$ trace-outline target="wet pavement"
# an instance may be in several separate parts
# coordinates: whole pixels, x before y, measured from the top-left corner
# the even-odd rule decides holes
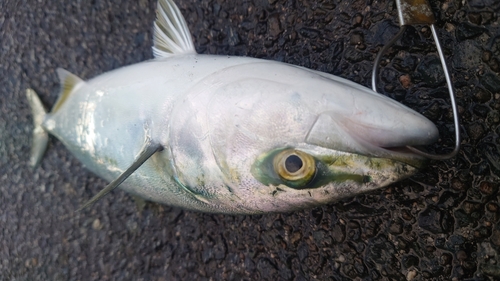
[[[500,221],[499,189],[500,161],[500,26],[499,22],[500,2],[495,0],[431,1],[440,37],[453,79],[461,115],[463,147],[456,159],[431,163],[416,176],[383,189],[326,206],[294,213],[256,216],[233,216],[196,213],[150,203],[140,211],[129,196],[118,189],[86,211],[74,211],[107,183],[88,172],[58,141],[53,139],[40,167],[34,171],[28,167],[32,122],[24,92],[29,86],[37,90],[46,106],[55,104],[59,87],[55,69],[62,67],[86,79],[119,67],[152,58],[151,43],[155,1],[22,1],[0,0],[0,280],[382,280],[500,280]],[[377,52],[398,30],[395,4],[391,1],[305,1],[267,0],[201,1],[189,0],[178,3],[192,31],[196,48],[200,53],[249,56],[285,62],[335,74],[369,87],[372,64]],[[429,151],[445,153],[453,143],[452,114],[443,77],[429,27],[409,27],[402,39],[383,56],[379,89],[389,96],[419,111],[438,125],[442,139]]]

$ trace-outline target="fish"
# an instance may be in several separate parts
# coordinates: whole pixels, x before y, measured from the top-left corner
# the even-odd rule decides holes
[[[61,85],[59,98],[48,112],[34,90],[27,89],[26,94],[33,116],[34,125],[30,164],[34,167],[39,165],[46,149],[50,134],[56,137],[87,169],[111,183],[81,207],[88,207],[117,187],[146,200],[195,211],[230,214],[257,214],[294,211],[318,206],[377,189],[413,175],[426,163],[425,158],[404,147],[431,145],[439,138],[438,130],[430,120],[400,103],[353,82],[333,75],[281,62],[245,57],[197,54],[186,21],[173,0],[158,0],[152,50],[154,59],[109,71],[86,81],[63,69],[56,69]]]

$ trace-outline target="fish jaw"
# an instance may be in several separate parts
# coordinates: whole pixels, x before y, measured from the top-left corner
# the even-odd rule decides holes
[[[415,146],[428,145],[434,143],[438,137],[438,133],[437,129],[433,123],[419,115],[397,109],[391,112],[391,107],[382,112],[383,118],[378,119],[371,114],[359,114],[348,116],[342,115],[332,112],[326,112],[319,114],[314,124],[309,131],[305,140],[307,143],[323,147],[372,157],[385,158],[401,161],[420,168],[426,159],[410,151],[406,146]],[[395,120],[390,120],[389,116],[397,116]]]

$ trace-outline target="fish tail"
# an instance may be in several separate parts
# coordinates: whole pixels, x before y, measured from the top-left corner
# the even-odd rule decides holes
[[[36,93],[33,89],[27,89],[26,94],[32,112],[34,125],[33,136],[30,159],[29,163],[33,168],[38,166],[45,151],[48,143],[48,133],[42,125],[43,122],[47,114],[46,110],[41,101]]]

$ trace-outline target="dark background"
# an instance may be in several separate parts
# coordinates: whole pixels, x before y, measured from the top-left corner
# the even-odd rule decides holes
[[[118,0],[98,1],[0,0],[0,280],[239,280],[243,279],[294,280],[500,280],[500,225],[499,188],[500,158],[498,133],[500,121],[500,28],[498,18],[500,2],[493,0],[469,0],[431,1],[440,37],[451,71],[461,114],[463,148],[455,160],[433,162],[416,176],[378,191],[326,206],[294,213],[256,216],[236,216],[203,214],[149,203],[141,210],[128,195],[118,189],[89,209],[76,213],[76,209],[107,184],[89,172],[53,137],[41,166],[35,170],[28,168],[32,121],[25,95],[26,88],[33,87],[49,107],[56,102],[59,85],[54,69],[62,67],[86,79],[116,68],[152,58],[151,43],[155,0],[123,1]],[[394,1],[352,0],[348,1],[238,0],[196,1],[177,1],[191,29],[197,50],[204,54],[242,55],[286,62],[335,74],[368,86],[375,54],[399,30]],[[410,27],[402,40],[383,57],[379,90],[421,112],[438,125],[442,139],[431,151],[444,152],[453,142],[452,115],[442,72],[428,27]]]

